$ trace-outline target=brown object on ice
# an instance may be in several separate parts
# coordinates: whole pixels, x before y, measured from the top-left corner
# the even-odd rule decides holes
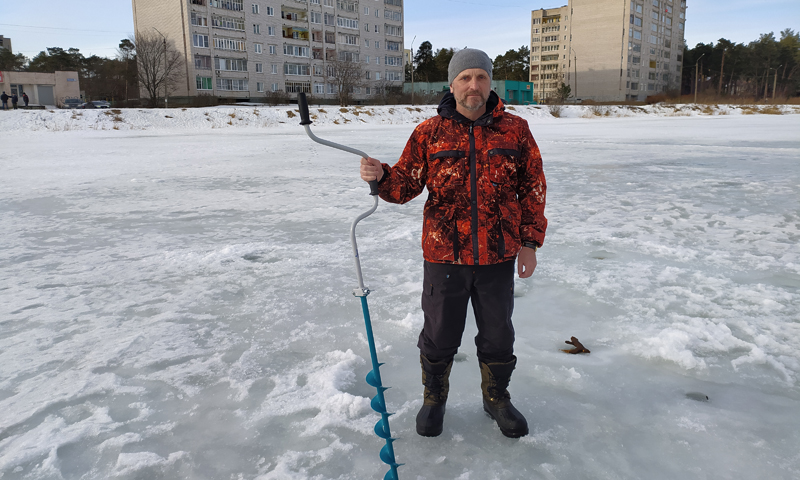
[[[569,344],[575,346],[575,348],[568,350],[562,350],[563,352],[573,354],[590,353],[590,350],[586,349],[579,341],[576,337],[572,336],[570,340],[564,343]]]

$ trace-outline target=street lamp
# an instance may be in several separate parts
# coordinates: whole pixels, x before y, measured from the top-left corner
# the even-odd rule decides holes
[[[695,105],[697,102],[697,97],[698,77],[698,65],[700,60],[704,55],[704,53],[697,59],[695,67],[695,84],[694,101]]]
[[[576,102],[578,99],[578,89],[577,68],[577,53],[570,45],[570,50],[573,54],[574,58],[574,62],[575,82],[575,96]]]
[[[167,73],[167,47],[166,38],[157,28],[153,27],[163,38],[164,52],[165,59],[164,63],[165,63],[164,81],[165,91],[165,108],[168,108],[168,96]]]

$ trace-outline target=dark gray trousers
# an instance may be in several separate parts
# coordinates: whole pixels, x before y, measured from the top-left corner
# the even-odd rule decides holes
[[[424,325],[419,337],[418,346],[422,354],[432,361],[450,359],[458,352],[465,326],[468,302],[471,300],[478,330],[475,340],[479,360],[485,363],[506,362],[513,360],[514,330],[511,319],[514,303],[514,261],[497,264],[476,266],[444,264],[425,262],[422,301],[424,316]]]

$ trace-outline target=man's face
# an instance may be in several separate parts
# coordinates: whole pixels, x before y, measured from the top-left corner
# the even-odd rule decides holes
[[[491,90],[491,82],[488,73],[482,69],[478,68],[463,70],[451,84],[450,90],[454,95],[457,105],[470,112],[479,112],[485,111],[485,106]]]

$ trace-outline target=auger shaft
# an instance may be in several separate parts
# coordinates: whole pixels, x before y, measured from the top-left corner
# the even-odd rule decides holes
[[[380,451],[380,459],[391,467],[386,474],[383,480],[399,480],[397,468],[401,465],[396,462],[393,446],[395,439],[390,436],[389,416],[393,414],[387,412],[384,391],[388,389],[382,385],[380,370],[381,365],[378,361],[374,338],[367,300],[370,290],[364,285],[355,232],[358,222],[372,214],[378,207],[378,187],[377,180],[369,181],[370,193],[374,200],[372,208],[358,216],[353,222],[351,226],[350,236],[358,284],[358,288],[354,289],[353,294],[361,299],[361,303],[366,330],[372,366],[372,370],[367,374],[366,382],[377,389],[377,395],[371,399],[371,407],[382,416],[376,424],[374,430],[377,435],[385,440],[386,444]],[[322,139],[313,134],[310,129],[311,121],[309,115],[307,101],[304,93],[298,93],[298,104],[300,108],[301,122],[308,136],[315,142],[364,157],[369,155],[359,150]]]

